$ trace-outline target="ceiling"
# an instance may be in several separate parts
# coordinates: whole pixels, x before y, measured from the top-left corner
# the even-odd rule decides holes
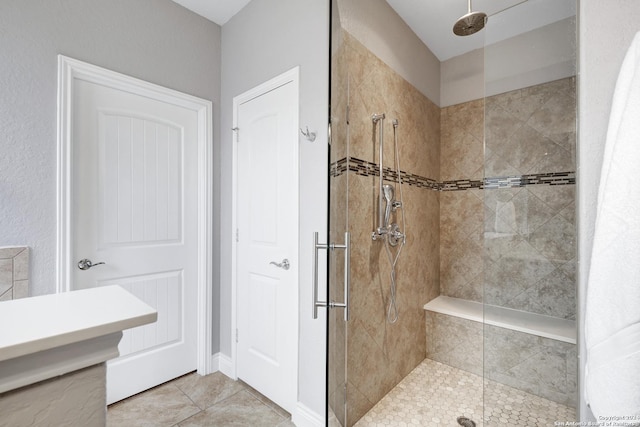
[[[248,4],[252,0],[173,0],[173,1],[198,14],[221,26]]]
[[[481,11],[490,16],[484,30],[470,36],[462,37],[453,34],[452,29],[456,20],[467,12],[467,0],[386,0],[439,59],[443,61],[481,47],[492,44],[572,16],[576,15],[576,0],[472,0],[472,11]]]
[[[467,0],[386,0],[419,37],[441,61],[443,61],[470,51],[552,23],[576,15],[576,0],[476,0],[472,2],[472,11],[484,11],[490,17],[484,30],[470,36],[460,37],[453,34],[452,30],[454,22],[461,16],[467,13]],[[252,0],[172,0],[177,3],[222,26]]]

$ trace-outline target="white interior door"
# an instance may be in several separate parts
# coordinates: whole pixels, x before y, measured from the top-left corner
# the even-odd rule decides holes
[[[297,394],[298,266],[298,85],[296,68],[293,79],[281,75],[285,82],[274,88],[273,81],[254,91],[239,103],[236,97],[237,154],[237,261],[237,329],[236,365],[238,377],[290,412],[294,410]]]
[[[73,133],[71,254],[74,264],[83,259],[106,263],[83,270],[73,266],[72,281],[74,289],[118,284],[158,310],[158,319],[156,323],[126,331],[119,347],[121,356],[108,364],[108,402],[114,402],[196,369],[197,364],[198,240],[198,142],[197,112],[174,104],[77,79],[73,91],[72,124]]]

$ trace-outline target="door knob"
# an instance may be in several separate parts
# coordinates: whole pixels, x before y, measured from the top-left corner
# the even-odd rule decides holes
[[[78,262],[78,268],[82,270],[87,270],[95,266],[105,264],[105,262],[92,263],[92,261],[88,259],[83,259]]]
[[[289,270],[290,266],[290,264],[289,260],[285,258],[281,263],[278,263],[274,261],[270,262],[270,264],[272,264],[276,266],[277,267],[282,268],[285,270]]]

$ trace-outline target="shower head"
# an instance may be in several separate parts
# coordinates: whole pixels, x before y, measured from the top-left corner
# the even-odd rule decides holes
[[[488,19],[486,13],[477,11],[472,13],[471,9],[471,0],[468,0],[468,13],[459,18],[454,24],[453,29],[454,34],[461,36],[466,36],[471,35],[483,29]]]

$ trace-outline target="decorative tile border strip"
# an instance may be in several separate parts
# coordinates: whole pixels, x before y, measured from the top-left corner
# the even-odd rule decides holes
[[[440,183],[439,190],[442,191],[457,191],[471,189],[483,189],[483,181],[477,180],[455,180],[453,181],[445,181]]]
[[[556,172],[554,173],[547,173],[533,174],[518,176],[487,178],[484,179],[484,189],[490,189],[503,188],[522,187],[530,185],[537,185],[541,184],[554,185],[562,185],[575,184],[575,172]]]
[[[440,182],[403,171],[400,172],[403,183],[420,188],[425,188],[437,191],[458,191],[472,189],[492,189],[522,187],[532,185],[568,185],[575,184],[575,172],[562,172],[531,174],[519,176],[495,177],[478,180],[456,180]],[[378,164],[353,157],[349,158],[345,157],[330,165],[330,176],[337,177],[348,171],[361,176],[379,176]],[[397,172],[389,168],[384,168],[383,173],[384,181],[399,182]]]
[[[347,163],[347,158],[341,159],[330,166],[330,176],[335,177],[343,174],[348,170],[360,176],[379,176],[379,168],[377,164],[356,158],[351,157]],[[420,188],[424,188],[431,189],[436,191],[440,191],[440,185],[437,181],[417,175],[406,172],[401,170],[400,173],[403,183]],[[399,183],[398,175],[396,171],[389,168],[383,168],[383,176],[384,180]]]

